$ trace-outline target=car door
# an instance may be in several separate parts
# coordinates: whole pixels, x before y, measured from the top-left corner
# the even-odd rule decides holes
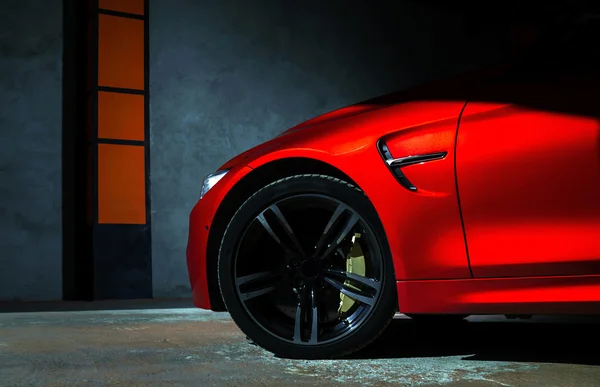
[[[597,50],[598,28],[594,25],[579,29],[571,38],[544,54],[531,58],[506,76],[485,86],[465,106],[459,125],[456,148],[456,164],[457,184],[471,269],[474,277],[559,276],[567,275],[600,274],[600,84],[597,79],[600,66]]]

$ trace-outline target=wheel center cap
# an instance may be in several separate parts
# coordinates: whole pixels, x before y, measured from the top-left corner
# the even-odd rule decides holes
[[[317,277],[321,269],[321,266],[319,261],[315,259],[310,259],[303,262],[300,268],[301,273],[304,277],[309,278],[313,278]]]

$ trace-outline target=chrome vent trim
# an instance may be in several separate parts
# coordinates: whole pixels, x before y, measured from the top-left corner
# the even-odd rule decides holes
[[[391,153],[384,140],[380,139],[377,143],[377,147],[380,154],[389,169],[403,187],[413,192],[417,191],[417,187],[409,181],[402,171],[401,168],[411,165],[443,159],[447,156],[447,151],[436,152],[428,154],[418,155],[412,155],[399,158],[394,158]]]

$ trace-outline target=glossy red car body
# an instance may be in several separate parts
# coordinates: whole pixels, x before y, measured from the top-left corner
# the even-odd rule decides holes
[[[200,308],[216,309],[217,289],[208,285],[216,279],[215,251],[207,246],[217,212],[229,192],[248,176],[275,161],[290,158],[313,159],[339,170],[363,190],[373,204],[386,231],[394,263],[400,312],[410,314],[543,314],[600,312],[600,125],[593,96],[600,88],[592,82],[579,84],[571,79],[557,79],[550,83],[486,83],[484,87],[465,89],[464,84],[480,84],[480,79],[490,79],[501,68],[488,72],[355,105],[310,120],[234,158],[220,168],[231,171],[196,204],[191,214],[187,259],[195,304]],[[444,159],[403,167],[402,172],[418,189],[415,193],[403,187],[387,167],[376,144],[384,140],[394,158],[447,151]]]

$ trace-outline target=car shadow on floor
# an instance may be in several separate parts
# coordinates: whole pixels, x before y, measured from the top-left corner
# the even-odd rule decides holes
[[[347,358],[358,359],[463,356],[463,360],[561,363],[588,365],[600,365],[600,353],[598,349],[597,340],[600,329],[600,322],[599,318],[537,316],[529,320],[508,320],[503,317],[491,317],[477,316],[458,323],[448,324],[418,323],[403,316],[394,319],[386,331],[371,345]]]

